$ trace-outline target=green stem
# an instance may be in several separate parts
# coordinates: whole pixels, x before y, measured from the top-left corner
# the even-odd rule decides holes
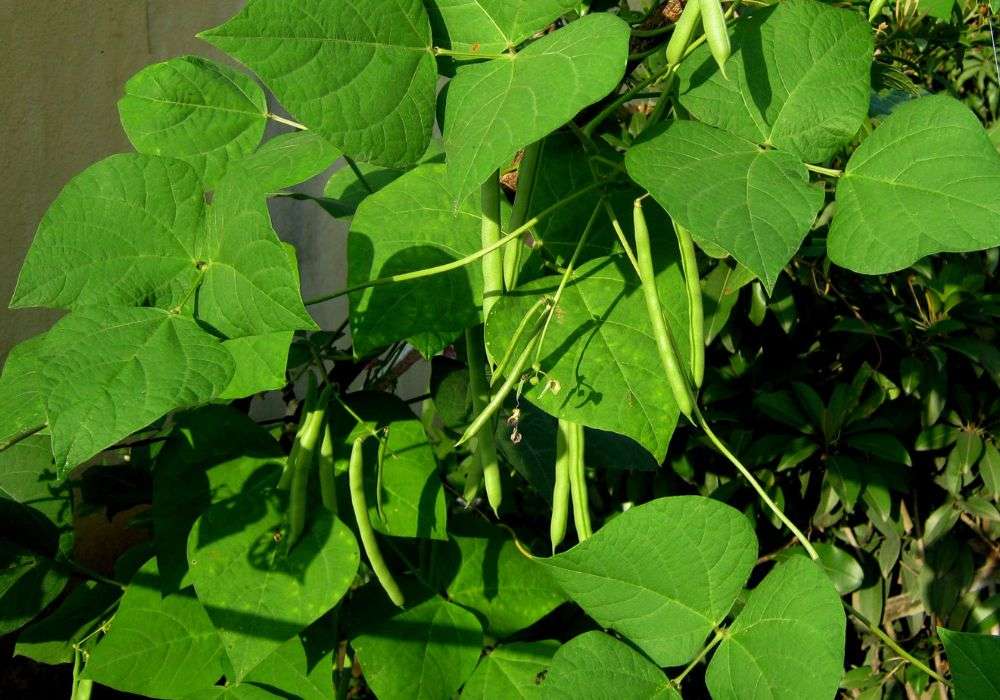
[[[639,267],[638,262],[622,226],[612,205],[605,198],[604,203],[604,207],[614,230],[625,253],[637,274],[639,274]]]
[[[481,241],[483,248],[494,248],[491,252],[483,256],[481,263],[483,282],[483,319],[487,319],[492,309],[502,296],[504,288],[504,270],[503,255],[499,248],[498,243],[501,239],[499,171],[495,171],[481,187],[481,206],[482,210]]]
[[[308,127],[300,123],[277,115],[272,113],[270,113],[266,116],[273,121],[295,128],[302,131],[309,131]]]
[[[435,47],[433,50],[434,55],[439,56],[445,56],[454,58],[470,60],[481,59],[487,60],[500,59],[504,59],[509,60],[514,58],[515,54],[511,53],[483,53],[453,50],[439,47]]]
[[[89,700],[91,696],[93,681],[80,678],[80,674],[82,670],[81,657],[83,652],[79,649],[74,649],[74,657],[72,673],[72,681],[71,700]]]
[[[368,192],[369,194],[373,194],[375,191],[371,184],[367,180],[354,159],[344,154],[343,158],[353,172],[355,176],[358,180]]]
[[[860,612],[844,601],[844,608],[861,623],[868,630],[905,660],[938,682],[950,687],[952,685],[949,681],[903,649],[898,643]]]
[[[670,23],[654,29],[642,30],[644,29],[632,29],[631,33],[633,37],[644,38],[651,38],[660,36],[674,31],[675,23]]]
[[[563,292],[573,272],[575,264],[597,220],[601,207],[602,198],[595,207],[587,224],[578,241],[573,253],[561,278],[560,283],[553,298],[542,329],[540,336],[536,345],[534,361],[535,365],[539,362],[542,349],[548,329],[559,305]]]
[[[467,356],[469,372],[469,387],[472,398],[473,410],[478,416],[467,429],[458,444],[474,436],[477,438],[475,451],[480,461],[488,503],[497,515],[502,499],[502,489],[501,476],[495,440],[495,427],[492,418],[503,399],[503,395],[497,394],[500,398],[495,407],[491,410],[490,386],[485,371],[487,361],[482,333],[469,328],[466,332]]]
[[[685,677],[703,660],[712,649],[721,642],[725,635],[724,630],[716,629],[715,634],[712,639],[686,667],[681,671],[679,675],[671,679],[671,683],[678,691]]]
[[[843,170],[828,168],[816,165],[805,163],[806,169],[813,172],[837,178],[841,177],[843,174]]]
[[[499,378],[503,376],[506,370],[507,365],[513,357],[513,354],[519,344],[521,339],[531,323],[535,315],[541,307],[549,304],[549,300],[545,297],[535,302],[522,319],[508,343],[503,356],[494,369],[491,385],[496,384]]]
[[[371,280],[328,294],[306,301],[307,306],[319,304],[364,289],[418,279],[444,273],[464,267],[481,259],[490,253],[519,238],[525,233],[537,225],[542,219],[572,202],[602,187],[605,183],[592,183],[555,203],[527,221],[521,226],[500,238],[495,244],[479,250],[458,260],[433,267]]]
[[[718,451],[730,461],[750,484],[765,504],[793,534],[809,555],[811,559],[816,560],[820,557],[808,539],[771,498],[763,487],[752,474],[715,434],[711,429],[700,410],[695,406],[694,413],[697,423]]]
[[[455,444],[456,448],[475,436],[484,433],[489,426],[491,419],[497,412],[506,398],[520,379],[532,352],[539,343],[541,336],[536,332],[532,338],[515,361],[503,384],[482,409],[477,411],[477,416],[467,428],[459,440]]]
[[[525,148],[518,170],[517,188],[511,217],[508,225],[510,229],[517,229],[523,224],[527,217],[531,207],[537,175],[539,170],[542,140],[533,143]],[[524,245],[515,245],[504,250],[504,276],[505,288],[509,291],[516,286]]]

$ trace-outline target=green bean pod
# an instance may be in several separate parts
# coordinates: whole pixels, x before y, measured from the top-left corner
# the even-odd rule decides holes
[[[329,386],[308,415],[306,422],[306,428],[301,441],[301,446],[291,466],[292,479],[289,495],[287,540],[289,549],[297,542],[305,528],[309,497],[309,483],[311,474],[315,465],[315,452],[326,422],[326,413],[329,396]]]
[[[518,230],[527,219],[533,197],[534,187],[540,163],[541,141],[537,141],[525,147],[518,169],[517,185],[513,208],[507,228],[508,231]],[[503,255],[505,290],[511,290],[516,287],[521,266],[526,249],[523,241],[519,240],[505,247]]]
[[[481,187],[482,222],[481,227],[481,240],[484,248],[497,243],[501,237],[499,171],[495,171]],[[492,308],[502,295],[504,282],[503,251],[499,249],[484,256],[481,262],[483,281],[483,318],[487,318]]]
[[[485,375],[486,361],[482,338],[480,334],[471,330],[466,332],[467,346],[467,358],[470,376],[469,388],[472,394],[473,409],[478,415],[463,435],[457,446],[474,436],[477,437],[476,450],[482,466],[483,480],[488,502],[496,515],[502,501],[502,488],[500,468],[495,441],[495,428],[492,418],[497,409],[489,410],[491,405],[489,381]]]
[[[297,461],[301,446],[302,438],[307,429],[309,417],[317,398],[315,376],[309,373],[309,385],[304,402],[299,422],[290,452],[287,458],[276,488],[286,492],[291,486],[293,471],[293,466]]]
[[[468,456],[462,463],[465,473],[465,481],[463,487],[463,500],[465,501],[467,509],[471,507],[477,497],[483,481],[483,471],[481,459],[478,452]]]
[[[677,236],[687,296],[689,312],[689,336],[692,378],[696,389],[700,388],[703,382],[705,369],[704,317],[701,285],[696,252],[693,240],[689,232],[674,220],[673,224]]]
[[[731,53],[730,41],[725,19],[720,0],[700,0],[702,21],[708,46],[724,77],[726,77],[725,65]]]
[[[570,450],[569,478],[575,528],[578,540],[582,542],[589,538],[592,534],[591,524],[589,512],[589,501],[586,480],[584,456],[585,449],[584,428],[581,424],[572,423],[573,437],[569,444]]]
[[[639,274],[648,316],[651,324],[659,355],[667,380],[680,410],[686,417],[691,418],[694,405],[693,397],[676,351],[676,347],[664,319],[654,275],[648,230],[641,204],[641,199],[636,199],[634,207],[634,233]]]
[[[550,537],[553,555],[564,539],[566,534],[570,499],[570,471],[572,467],[572,453],[570,446],[575,437],[575,431],[572,423],[559,418],[556,436],[556,450],[555,473],[550,524]]]
[[[667,45],[666,54],[668,64],[675,65],[681,61],[692,39],[699,22],[701,13],[700,0],[688,0],[684,7],[680,17],[675,24],[672,35]]]
[[[317,468],[319,475],[321,498],[323,504],[330,512],[337,513],[335,469],[333,440],[332,435],[332,427],[328,421],[324,421],[323,434],[320,446]]]
[[[391,601],[399,607],[404,607],[405,599],[401,590],[391,573],[380,550],[375,533],[370,521],[366,496],[364,488],[363,457],[363,445],[366,435],[355,439],[352,445],[349,464],[349,479],[351,502],[363,548],[373,571]]]

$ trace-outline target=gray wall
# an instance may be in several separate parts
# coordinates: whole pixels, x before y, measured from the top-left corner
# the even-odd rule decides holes
[[[6,309],[19,270],[39,220],[65,183],[74,175],[105,156],[131,149],[119,125],[116,104],[126,79],[148,64],[190,52],[221,60],[223,56],[194,36],[198,31],[221,23],[241,8],[244,0],[0,0],[0,124],[3,136],[0,146],[0,234],[4,251],[0,261],[0,358],[19,342],[47,328],[57,316],[55,312],[32,309],[15,311]],[[308,203],[285,201],[273,205],[274,223],[280,234],[299,248],[304,294],[308,297],[342,286],[344,228]],[[343,302],[333,302],[313,310],[321,324],[328,328],[344,316]]]

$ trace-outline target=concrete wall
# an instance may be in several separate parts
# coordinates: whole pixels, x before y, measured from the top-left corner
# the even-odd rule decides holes
[[[65,183],[74,175],[106,155],[131,150],[119,124],[116,104],[127,78],[150,63],[191,52],[224,61],[220,53],[194,37],[198,31],[220,24],[242,7],[244,0],[0,0],[0,124],[3,136],[0,142],[0,251],[0,358],[19,342],[47,328],[59,314],[35,309],[11,311],[6,308],[19,270],[39,220]],[[307,203],[281,202],[274,210],[275,225],[283,237],[297,245],[303,264],[303,284],[306,297],[337,288],[344,278],[340,264],[344,229]],[[332,303],[318,309],[320,323],[333,324],[343,312],[343,304]]]

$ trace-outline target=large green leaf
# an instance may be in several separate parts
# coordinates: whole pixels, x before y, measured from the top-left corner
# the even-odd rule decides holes
[[[1000,666],[1000,637],[994,635],[966,633],[938,628],[938,634],[945,646],[957,697],[963,700],[991,700],[1000,696],[1000,677],[996,674]]]
[[[74,646],[79,644],[110,616],[107,611],[122,594],[121,590],[111,585],[94,581],[83,581],[69,592],[55,611],[27,627],[18,636],[14,655],[25,656],[41,663],[53,665],[71,663],[75,653]]]
[[[623,255],[596,259],[580,266],[566,286],[543,345],[540,362],[547,379],[559,382],[558,393],[546,388],[546,380],[524,388],[524,397],[550,414],[596,428],[626,435],[637,441],[659,459],[663,459],[679,413],[665,378],[649,326],[648,315],[635,273]],[[487,322],[487,344],[492,357],[502,357],[518,324],[532,305],[543,295],[554,296],[562,276],[553,276],[530,282],[500,300]],[[656,251],[664,256],[658,262],[657,284],[669,327],[676,339],[687,339],[688,311],[674,240],[658,236]],[[688,342],[678,342],[678,350],[687,364]]]
[[[179,158],[191,164],[200,175],[206,188],[212,188],[225,173],[230,161],[254,150],[263,136],[268,112],[265,95],[256,82],[231,68],[194,56],[185,56],[146,67],[130,79],[125,87],[125,95],[117,104],[125,132],[138,152]]]
[[[238,494],[215,503],[196,521],[188,540],[189,578],[219,632],[235,673],[235,680],[240,680],[263,659],[335,605],[346,592],[354,579],[359,563],[359,552],[355,538],[347,527],[326,510],[314,510],[307,529],[290,553],[283,535],[283,512],[273,491],[280,469],[276,463],[257,469]]]
[[[174,429],[155,458],[153,474],[153,530],[162,590],[168,592],[181,588],[188,570],[187,543],[190,531],[198,517],[214,502],[229,502],[240,494],[248,480],[257,472],[273,464],[285,465],[285,452],[272,436],[248,417],[226,406],[212,405],[178,415]],[[251,510],[239,513],[241,518],[252,518],[264,512],[264,506],[258,503]]]
[[[349,395],[347,400],[353,412],[370,426],[386,429],[380,478],[378,477],[379,447],[376,440],[369,440],[364,444],[365,483],[370,518],[374,528],[383,534],[401,537],[414,537],[447,540],[447,504],[434,453],[422,423],[402,400],[390,394],[374,392],[359,392]],[[355,420],[342,409],[332,415],[336,469],[345,482],[352,442],[360,434]],[[340,492],[346,495],[348,491],[346,482]],[[350,512],[350,505],[344,502],[345,512]]]
[[[837,264],[865,274],[878,274],[901,270],[928,254],[979,250],[1000,245],[1000,206],[995,195],[1000,187],[1000,156],[974,114],[961,103],[947,96],[931,96],[912,101],[897,108],[853,154],[838,184],[836,195],[837,207],[828,240],[830,258]]]
[[[150,561],[133,578],[110,624],[108,633],[95,648],[84,669],[84,677],[120,691],[158,698],[179,698],[193,691],[214,684],[223,674],[223,650],[217,633],[202,606],[189,590],[162,596],[155,561]]]
[[[254,0],[227,23],[198,35],[256,72],[293,116],[357,159],[387,165],[404,165],[418,160],[429,143],[434,117],[434,101],[437,75],[428,16],[420,0],[273,0]]]
[[[203,223],[205,205],[201,182],[195,170],[184,161],[127,153],[102,160],[72,179],[45,213],[22,268],[11,304],[13,308],[37,306],[68,308],[100,304],[151,305],[169,308],[180,302],[197,277],[196,239]]]
[[[456,211],[454,204],[456,191],[446,186],[444,165],[428,164],[416,168],[364,200],[353,219],[348,240],[348,285],[353,286],[374,279],[451,262],[480,249],[482,216],[479,191],[466,198]],[[456,270],[411,281],[366,289],[350,294],[352,333],[355,353],[363,355],[397,340],[408,339],[426,356],[436,354],[455,339],[466,328],[481,322],[482,275],[476,264]]]
[[[41,359],[41,349],[44,345],[44,335],[40,335],[16,345],[7,356],[0,379],[0,450],[7,449],[9,445],[28,434],[39,429],[45,425],[47,420],[44,405],[44,381],[41,375],[44,364]]]
[[[624,72],[628,52],[629,28],[621,19],[605,12],[587,16],[541,39],[515,55],[461,68],[449,86],[445,114],[444,139],[447,158],[449,187],[456,195],[454,207],[481,185],[494,170],[512,159],[518,150],[562,126],[582,109],[604,97],[616,87]]]
[[[521,700],[541,697],[542,691],[541,680],[550,664],[553,655],[559,647],[559,643],[550,639],[537,642],[519,642],[495,648],[481,659],[473,674],[464,685],[461,697],[465,700]]]
[[[430,15],[436,44],[456,51],[489,54],[499,53],[515,47],[563,15],[579,6],[578,0],[428,0],[427,5]]]
[[[222,392],[233,374],[233,361],[218,339],[202,330],[193,320],[155,309],[114,307],[107,309],[81,309],[60,320],[46,335],[41,354],[45,392],[45,406],[52,437],[52,448],[60,478],[67,470],[174,409],[204,404]]]
[[[241,195],[248,200],[260,201],[263,195],[268,195],[304,182],[326,170],[340,157],[341,153],[329,142],[314,132],[306,131],[296,131],[279,135],[267,141],[254,152],[232,163],[227,175],[220,183],[219,188],[227,199]]]
[[[351,642],[365,675],[365,680],[380,700],[436,700],[453,696],[473,671],[482,648],[482,632],[476,617],[470,612],[439,597],[435,597],[388,619],[354,637]]]
[[[439,546],[435,556],[435,565],[453,574],[442,581],[450,600],[480,614],[485,631],[492,637],[502,639],[536,622],[567,599],[543,566],[521,554],[507,532],[475,519],[468,518],[451,524],[451,541],[446,545]]]
[[[229,338],[287,330],[312,330],[317,328],[302,304],[296,272],[291,267],[287,253],[271,227],[262,191],[248,186],[238,161],[232,166],[237,172],[224,179],[206,216],[204,196],[198,176],[189,164],[174,159],[132,154],[109,157],[80,174],[67,185],[45,215],[24,264],[11,305],[15,307],[36,306],[75,308],[98,305],[153,306],[170,310],[180,305]]]
[[[599,700],[618,697],[651,700],[680,700],[680,696],[658,666],[624,643],[600,631],[583,633],[562,646],[556,653],[543,684],[544,697],[578,700]]]
[[[726,65],[727,79],[718,71],[707,45],[700,46],[678,69],[680,103],[695,119],[720,128],[758,144],[775,146],[809,162],[826,161],[855,136],[868,112],[873,41],[871,29],[860,13],[847,9],[838,9],[813,0],[789,0],[757,10],[746,20],[739,21],[732,37],[732,54]]]
[[[67,583],[68,577],[48,558],[0,539],[0,635],[5,635],[18,629],[33,619],[55,600]]]
[[[289,350],[294,334],[290,331],[280,331],[273,333],[241,337],[225,341],[223,345],[233,358],[235,369],[232,379],[218,397],[223,400],[242,398],[263,392],[282,388],[286,382],[285,372]]]
[[[240,692],[235,695],[239,698],[256,697],[247,691],[251,688],[270,691],[267,697],[274,697],[274,691],[280,691],[283,697],[293,697],[299,700],[327,700],[334,696],[332,666],[332,656],[336,643],[331,634],[336,628],[324,619],[282,645],[246,675]]]
[[[604,525],[594,536],[564,553],[540,561],[548,566],[554,578],[579,605],[602,626],[613,628],[639,647],[660,666],[676,666],[688,662],[698,653],[712,629],[726,617],[756,562],[756,542],[752,526],[742,513],[720,502],[694,495],[659,499],[631,509]]]
[[[835,696],[843,672],[846,619],[837,591],[820,567],[804,557],[793,557],[789,561],[779,564],[750,594],[745,606],[715,652],[706,672],[706,684],[715,700],[767,697],[776,699],[831,698]]]
[[[745,139],[696,122],[672,121],[656,132],[654,136],[629,150],[626,161],[629,174],[641,185],[681,224],[696,236],[722,248],[763,280],[769,290],[773,288],[782,269],[798,249],[823,202],[822,190],[809,186],[808,172],[797,158],[781,151],[764,149]]]

